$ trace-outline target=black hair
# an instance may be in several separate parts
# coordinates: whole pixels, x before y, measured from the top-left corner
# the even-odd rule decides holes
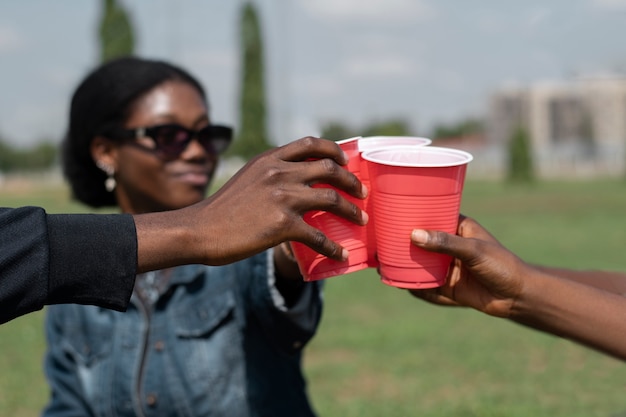
[[[114,193],[106,191],[104,184],[107,175],[96,166],[90,151],[91,142],[97,135],[110,128],[122,126],[129,116],[133,105],[137,98],[164,82],[174,80],[182,81],[195,87],[206,102],[206,94],[200,83],[186,71],[166,62],[135,57],[125,57],[110,61],[96,68],[79,84],[72,97],[69,118],[69,127],[62,143],[61,156],[63,172],[71,187],[73,197],[81,202],[93,207],[116,206],[117,202]]]

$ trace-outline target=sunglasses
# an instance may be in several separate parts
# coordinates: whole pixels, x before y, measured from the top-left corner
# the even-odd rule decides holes
[[[210,125],[198,130],[193,130],[177,124],[165,124],[155,126],[130,129],[117,128],[109,131],[107,136],[113,139],[120,139],[132,141],[131,143],[143,149],[151,151],[165,159],[176,159],[183,153],[191,141],[195,138],[206,151],[208,153],[212,155],[219,155],[227,149],[232,139],[233,131],[230,127],[219,125]],[[154,147],[148,147],[135,140],[146,137],[149,138],[154,142]]]

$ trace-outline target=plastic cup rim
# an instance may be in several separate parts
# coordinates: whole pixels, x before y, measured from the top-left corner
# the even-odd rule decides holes
[[[364,152],[382,147],[389,146],[428,146],[432,144],[432,139],[424,137],[417,136],[399,135],[396,136],[392,135],[381,135],[377,136],[367,136],[359,138],[359,151]],[[368,149],[368,143],[376,142],[378,140],[384,140],[384,138],[390,138],[405,139],[414,140],[418,143],[412,144],[400,144],[402,145],[394,144],[386,145],[382,143],[379,143],[375,145],[369,145],[374,147]]]
[[[400,145],[392,145],[388,146],[382,146],[375,149],[365,151],[361,154],[362,158],[370,162],[389,166],[412,167],[447,167],[463,165],[467,164],[473,160],[473,156],[468,152],[451,148],[428,146],[420,146],[420,147]],[[437,154],[453,154],[463,158],[458,161],[437,163],[429,163],[419,162],[415,163],[409,162],[395,162],[377,159],[374,154],[387,151],[389,150],[411,152],[415,152]]]
[[[402,135],[377,135],[375,136],[364,136],[360,137],[361,139],[366,140],[370,140],[386,138],[393,138],[412,139],[417,139],[432,142],[432,139],[425,137],[420,136]]]
[[[357,141],[363,138],[360,136],[354,136],[356,137],[346,138],[348,139],[339,140],[334,143],[336,143],[340,145],[346,143],[352,142],[353,141]]]

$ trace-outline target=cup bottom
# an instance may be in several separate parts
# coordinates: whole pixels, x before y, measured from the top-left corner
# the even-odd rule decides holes
[[[348,265],[340,267],[336,267],[330,270],[328,270],[311,274],[303,274],[303,280],[307,282],[320,280],[336,276],[343,275],[365,269],[369,267],[368,262],[364,262],[358,264]]]
[[[343,243],[350,252],[349,258],[344,261],[338,261],[331,259],[316,252],[304,244],[297,242],[291,242],[295,255],[298,261],[298,265],[304,281],[314,281],[341,275],[365,269],[369,267],[368,258],[368,252],[362,241],[354,240],[350,240]]]
[[[401,268],[385,265],[380,265],[380,271],[381,281],[387,285],[399,288],[408,289],[423,289],[440,287],[446,283],[447,267],[443,270],[435,270],[423,268]]]

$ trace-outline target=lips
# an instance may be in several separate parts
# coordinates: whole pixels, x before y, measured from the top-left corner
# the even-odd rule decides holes
[[[175,177],[177,180],[196,186],[205,186],[209,183],[210,177],[209,179],[209,174],[205,171],[187,171],[189,172],[184,172],[176,174]]]

